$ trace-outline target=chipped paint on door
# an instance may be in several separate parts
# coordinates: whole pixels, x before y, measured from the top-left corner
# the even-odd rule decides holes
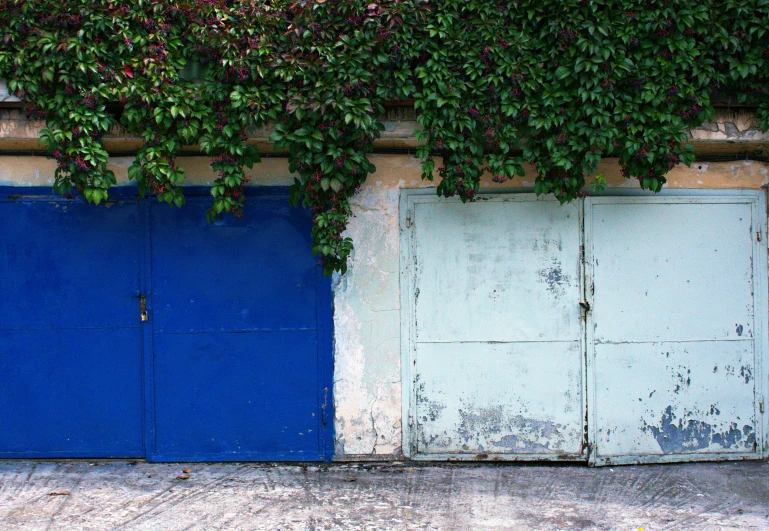
[[[402,293],[408,327],[404,368],[404,403],[409,425],[404,431],[406,450],[416,459],[583,459],[584,416],[582,323],[579,303],[582,294],[580,253],[581,215],[579,202],[561,207],[557,201],[537,199],[532,195],[489,195],[469,205],[428,195],[407,194],[402,205],[405,248]]]
[[[766,248],[758,241],[766,225],[763,197],[757,193],[681,197],[605,197],[586,200],[587,286],[594,285],[589,330],[590,431],[595,444],[590,461],[596,464],[759,458],[762,453],[762,424],[757,397],[762,393],[762,355],[766,349]]]

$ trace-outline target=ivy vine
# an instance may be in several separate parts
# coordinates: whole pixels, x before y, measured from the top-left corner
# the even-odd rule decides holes
[[[310,0],[302,2],[283,0],[0,0],[0,76],[23,102],[28,116],[46,121],[40,140],[57,163],[54,189],[61,194],[79,193],[95,204],[105,201],[115,181],[101,137],[119,122],[145,140],[128,172],[141,192],[178,207],[184,204],[184,173],[174,160],[184,146],[199,146],[216,173],[209,217],[244,214],[245,168],[259,162],[259,153],[248,141],[249,130],[270,125],[275,147],[288,149],[290,169],[296,174],[291,200],[314,210],[312,242],[326,274],[345,271],[353,242],[344,235],[351,212],[350,199],[375,169],[368,156],[383,126],[377,121],[387,101],[413,100],[418,116],[423,179],[439,178],[437,193],[473,201],[484,173],[501,182],[523,175],[525,162],[536,168],[536,193],[551,193],[564,203],[584,194],[589,185],[599,192],[605,184],[599,179],[586,183],[603,157],[618,157],[623,173],[647,190],[660,191],[670,168],[694,161],[685,131],[713,117],[713,101],[726,99],[755,105],[762,130],[769,130],[769,0],[620,0],[438,0]]]

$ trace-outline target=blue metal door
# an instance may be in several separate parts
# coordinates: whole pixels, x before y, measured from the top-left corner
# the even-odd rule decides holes
[[[290,208],[284,190],[274,195],[251,195],[243,219],[228,216],[209,225],[204,217],[211,197],[190,197],[182,210],[153,204],[150,214],[151,254],[151,324],[153,332],[153,404],[147,459],[155,461],[323,460],[330,457],[331,447],[328,410],[330,406],[330,282],[322,276],[310,251],[311,217],[306,211]]]
[[[0,457],[139,457],[144,456],[142,381],[142,332],[138,304],[140,290],[141,214],[137,201],[117,201],[105,207],[92,207],[82,202],[47,197],[14,199],[4,194],[0,204]]]
[[[331,315],[330,284],[313,261],[309,240],[311,217],[306,211],[289,208],[286,189],[271,189],[250,195],[245,218],[239,220],[229,217],[209,225],[204,217],[211,197],[188,193],[188,203],[182,210],[123,196],[105,208],[49,196],[47,190],[5,190],[0,210],[0,457],[143,457],[155,461],[268,460],[323,460],[331,458]],[[141,321],[141,301],[146,300],[147,321]]]

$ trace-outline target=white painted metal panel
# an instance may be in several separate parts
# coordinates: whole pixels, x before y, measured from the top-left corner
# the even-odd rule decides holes
[[[416,308],[417,342],[495,341],[577,341],[580,334],[580,276],[579,255],[580,237],[579,204],[561,205],[556,201],[534,200],[527,194],[525,201],[520,195],[486,196],[471,204],[449,201],[421,202],[415,205],[415,241],[418,263]]]
[[[753,337],[752,262],[753,235],[751,205],[744,203],[634,202],[629,204],[626,199],[618,204],[594,203],[592,215],[595,283],[600,304],[596,307],[595,338],[596,342],[653,341],[674,339],[691,340],[714,340],[748,338]]]
[[[581,297],[581,216],[579,203],[563,206],[557,202],[528,195],[486,195],[470,205],[419,194],[407,194],[402,205],[404,244],[402,295],[407,333],[404,356],[404,414],[410,426],[404,430],[407,454],[419,459],[584,459],[583,329],[579,304]]]
[[[581,345],[577,342],[510,342],[506,343],[422,343],[417,346],[416,368],[417,380],[416,409],[418,445],[420,452],[448,454],[533,454],[580,455],[583,434]]]
[[[599,457],[638,456],[697,453],[708,454],[749,454],[756,451],[756,425],[754,413],[754,373],[752,340],[737,341],[702,341],[605,344],[596,344],[596,402],[598,418],[596,445]]]
[[[586,203],[587,274],[592,310],[588,326],[588,375],[590,431],[593,445],[591,460],[594,464],[752,458],[761,457],[762,426],[757,397],[761,394],[762,368],[766,307],[762,276],[766,276],[766,249],[759,244],[756,232],[764,230],[765,223],[758,193],[702,196],[590,198]]]

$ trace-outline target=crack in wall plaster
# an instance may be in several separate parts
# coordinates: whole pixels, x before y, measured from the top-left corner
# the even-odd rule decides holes
[[[391,454],[400,448],[400,316],[398,204],[401,188],[406,183],[402,179],[387,185],[381,181],[372,179],[364,185],[352,201],[354,216],[348,225],[347,233],[356,243],[356,251],[346,275],[336,278],[334,284],[336,357],[335,394],[337,398],[336,440],[337,459],[349,455],[374,455]],[[368,408],[360,408],[360,404],[369,404]]]

